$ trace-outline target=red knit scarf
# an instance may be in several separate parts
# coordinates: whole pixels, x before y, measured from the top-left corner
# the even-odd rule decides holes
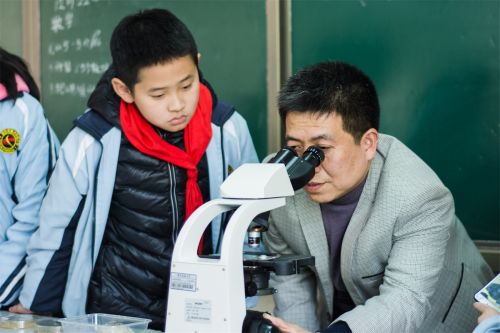
[[[184,135],[185,151],[164,141],[155,130],[151,124],[142,116],[134,103],[127,103],[121,100],[120,107],[120,118],[122,129],[127,138],[136,149],[145,154],[165,161],[187,170],[186,199],[186,207],[185,220],[194,212],[194,210],[204,203],[201,192],[197,182],[198,174],[197,165],[204,153],[210,141],[212,134],[211,126],[212,104],[212,98],[209,89],[204,85],[200,83],[199,100],[194,114],[184,131]]]

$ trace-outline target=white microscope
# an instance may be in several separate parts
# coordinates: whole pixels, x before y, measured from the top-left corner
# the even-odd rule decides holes
[[[300,158],[291,148],[283,148],[269,163],[255,164],[245,164],[236,169],[219,188],[222,198],[209,201],[198,208],[185,223],[179,234],[173,251],[165,331],[169,333],[179,333],[184,332],[201,333],[274,332],[270,323],[267,330],[247,322],[243,328],[246,313],[245,296],[245,284],[242,246],[249,226],[257,215],[285,205],[285,197],[294,195],[294,191],[304,186],[314,175],[315,169],[325,157],[319,146],[310,146]],[[209,257],[200,257],[197,253],[198,245],[204,231],[213,219],[219,214],[234,210],[226,227],[219,256]],[[314,257],[286,259],[263,255],[264,260],[254,260],[252,264],[268,266],[279,275],[297,274],[301,265],[314,265]]]

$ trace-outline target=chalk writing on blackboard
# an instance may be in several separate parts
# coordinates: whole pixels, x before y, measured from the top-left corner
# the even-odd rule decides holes
[[[54,82],[49,84],[50,92],[54,95],[73,95],[78,96],[82,98],[87,98],[94,89],[94,85],[90,84],[75,82]]]
[[[63,61],[56,60],[58,61],[49,62],[48,67],[49,71],[55,73],[63,73],[70,74],[68,73],[85,74],[101,74],[108,68],[109,64],[108,62],[96,63],[98,62],[78,62],[74,63],[69,60],[61,60]]]
[[[101,47],[103,45],[101,37],[101,30],[98,29],[93,32],[91,36],[85,37],[77,37],[71,40],[69,39],[65,39],[60,41],[49,43],[48,48],[48,55],[55,55],[58,53],[67,53],[71,51],[93,50],[93,49]]]
[[[100,1],[102,0],[55,0],[54,3],[54,11],[60,11],[73,10],[78,7],[85,7],[89,6],[93,3],[95,3]]]
[[[67,95],[83,98],[87,98],[94,88],[93,82],[109,67],[110,62],[100,60],[106,43],[103,43],[103,34],[101,28],[87,26],[83,19],[91,6],[103,0],[54,0],[54,5],[49,16],[47,33],[49,42],[45,45],[47,58],[45,68],[50,73],[48,91],[50,95],[62,96]]]

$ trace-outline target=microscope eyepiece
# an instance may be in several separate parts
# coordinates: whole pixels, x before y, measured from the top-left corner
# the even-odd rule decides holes
[[[308,183],[313,177],[315,172],[315,168],[324,160],[324,154],[320,147],[316,146],[309,146],[300,158],[293,149],[289,147],[284,147],[267,163],[283,163],[285,166],[293,188],[294,190],[298,190]]]
[[[287,146],[281,149],[274,157],[270,159],[268,163],[282,163],[286,165],[293,159],[297,157],[298,157],[297,153],[291,148]]]
[[[302,159],[311,163],[316,167],[324,160],[324,152],[317,146],[311,146],[306,149],[302,157]]]

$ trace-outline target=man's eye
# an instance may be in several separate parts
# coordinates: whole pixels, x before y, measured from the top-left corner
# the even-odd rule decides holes
[[[182,89],[187,90],[191,88],[192,84],[188,84],[190,85],[183,86]]]
[[[160,94],[162,95],[156,95],[150,96],[153,98],[158,99],[164,96],[164,94]]]

